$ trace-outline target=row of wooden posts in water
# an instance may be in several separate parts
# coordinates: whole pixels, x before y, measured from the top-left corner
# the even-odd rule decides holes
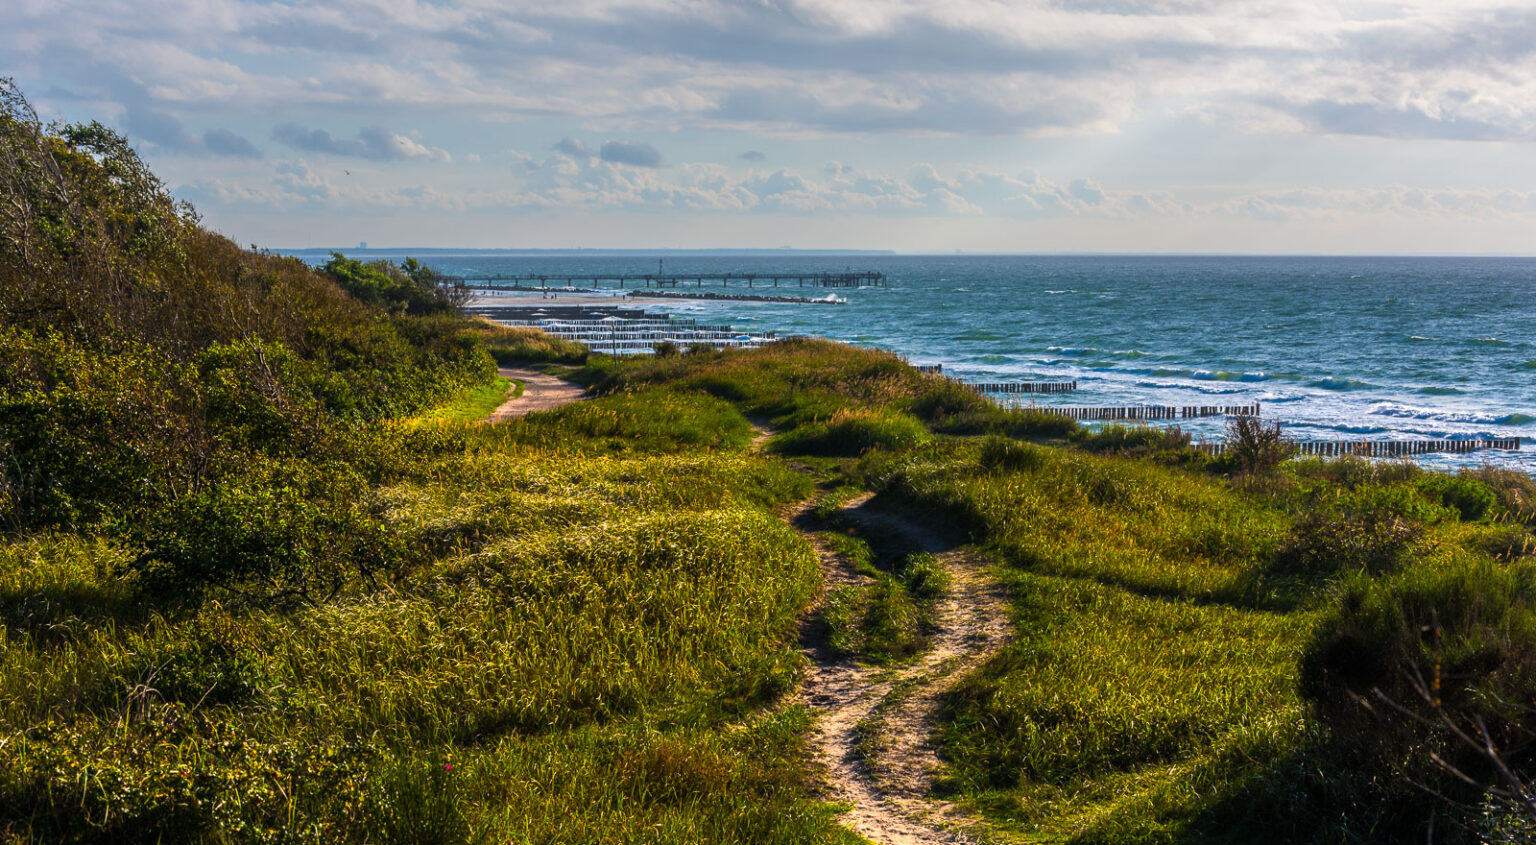
[[[1044,394],[1069,392],[1077,390],[1077,381],[1073,380],[1068,382],[1015,382],[993,383],[971,383],[971,386],[983,393],[994,394],[1010,394],[1029,393]]]
[[[1221,416],[1260,416],[1260,404],[1236,406],[1164,406],[1068,407],[1036,406],[1039,411],[1090,421],[1141,421],[1187,419]]]
[[[1404,457],[1434,453],[1468,453],[1487,449],[1517,451],[1521,449],[1521,438],[1504,438],[1457,440],[1402,440],[1398,441],[1362,440],[1291,441],[1300,455],[1327,457],[1354,456],[1376,458]],[[1193,444],[1194,448],[1213,455],[1220,455],[1230,447],[1226,442],[1204,442]]]
[[[1433,453],[1450,453],[1461,454],[1488,449],[1519,451],[1522,440],[1517,437],[1456,440],[1338,440],[1292,441],[1300,455],[1327,457],[1355,456],[1379,458],[1405,457]],[[1140,421],[1186,419],[1219,416],[1261,416],[1260,403],[1239,406],[1166,406],[1074,407],[1030,406],[1040,411],[1088,421]],[[1076,380],[1068,382],[965,383],[982,393],[996,395],[1067,392],[1076,389]],[[1224,442],[1195,443],[1196,448],[1211,454],[1222,454],[1229,446]],[[941,364],[919,368],[926,372],[942,374]]]

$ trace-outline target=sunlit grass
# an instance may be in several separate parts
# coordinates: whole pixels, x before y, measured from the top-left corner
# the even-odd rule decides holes
[[[521,395],[524,384],[501,376],[496,376],[490,383],[464,389],[450,401],[407,420],[407,424],[418,425],[483,421],[504,402]]]

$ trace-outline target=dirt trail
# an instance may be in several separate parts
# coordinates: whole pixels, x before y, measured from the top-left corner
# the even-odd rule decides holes
[[[487,417],[487,422],[494,423],[521,416],[531,412],[554,409],[586,398],[583,387],[530,369],[502,367],[497,370],[500,376],[523,382],[524,386],[522,394],[501,404]]]
[[[874,543],[933,553],[952,576],[951,591],[936,610],[931,649],[914,663],[891,669],[864,666],[829,654],[819,625],[806,624],[801,644],[813,664],[801,691],[802,700],[819,714],[818,748],[830,774],[832,798],[853,805],[844,822],[858,834],[885,845],[920,845],[976,842],[963,831],[969,821],[948,804],[927,797],[939,763],[933,732],[941,697],[963,673],[981,663],[1003,645],[1009,633],[1007,604],[1001,587],[983,571],[987,560],[966,548],[955,549],[913,522],[869,509],[867,494],[843,506],[862,535],[887,541]],[[866,583],[870,580],[807,533],[821,558],[827,586]],[[806,531],[810,508],[806,503],[789,516],[793,525]]]

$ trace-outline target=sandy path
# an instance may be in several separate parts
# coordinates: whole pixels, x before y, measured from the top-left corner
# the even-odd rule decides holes
[[[975,842],[962,831],[969,820],[957,814],[951,805],[927,797],[939,762],[933,734],[941,697],[962,674],[982,662],[1004,644],[1009,632],[1007,605],[1002,588],[983,571],[987,560],[967,549],[954,549],[910,521],[867,509],[868,495],[850,501],[844,509],[864,536],[884,539],[902,548],[932,552],[952,575],[952,589],[936,610],[931,649],[913,664],[886,671],[833,657],[824,647],[824,632],[809,623],[803,631],[802,647],[813,664],[800,693],[803,701],[820,715],[816,744],[830,775],[832,798],[853,805],[844,822],[856,832],[876,842],[897,845]],[[808,534],[822,561],[827,585],[868,583],[868,579]],[[807,503],[790,516],[794,524],[805,531],[809,519]]]
[[[495,409],[487,418],[488,422],[494,423],[521,416],[531,412],[548,410],[572,403],[586,398],[584,387],[530,369],[502,367],[498,369],[499,375],[524,383],[523,393],[518,397],[508,400]]]

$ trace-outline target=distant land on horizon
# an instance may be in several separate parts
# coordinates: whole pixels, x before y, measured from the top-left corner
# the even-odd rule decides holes
[[[326,256],[334,252],[354,257],[434,256],[439,257],[466,256],[746,256],[915,256],[1022,257],[1058,258],[1065,257],[1139,258],[1268,258],[1285,259],[1332,258],[1352,260],[1367,259],[1533,259],[1536,253],[1466,253],[1444,252],[1409,253],[1253,253],[1238,252],[1038,251],[1015,252],[979,250],[925,251],[908,252],[889,249],[709,248],[540,248],[392,247],[335,246],[296,248],[274,247],[266,249],[275,254],[297,257]]]
[[[294,256],[327,255],[335,251],[355,256],[408,254],[422,256],[532,255],[538,256],[589,255],[624,256],[685,255],[715,255],[744,256],[767,255],[896,255],[895,250],[841,249],[794,249],[788,248],[760,249],[736,249],[732,248],[696,249],[571,248],[559,249],[410,247],[313,247],[299,249],[273,248],[271,252]]]

